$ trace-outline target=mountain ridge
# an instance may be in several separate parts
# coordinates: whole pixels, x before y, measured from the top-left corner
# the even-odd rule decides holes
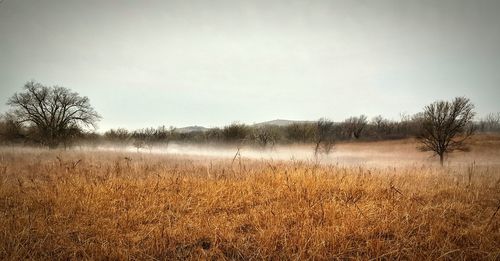
[[[297,120],[277,119],[273,119],[275,120],[271,120],[257,123],[250,124],[248,125],[257,127],[264,126],[278,126],[283,127],[291,125],[297,123],[311,123],[314,121],[301,120]],[[212,128],[196,125],[191,125],[193,126],[187,126],[179,128],[176,128],[175,131],[180,133],[199,132],[203,132],[207,131]]]

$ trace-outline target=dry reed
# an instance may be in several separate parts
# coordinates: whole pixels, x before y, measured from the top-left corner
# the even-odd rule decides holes
[[[56,151],[2,149],[0,156],[0,259],[130,259],[153,260],[176,259],[297,259],[411,259],[415,260],[500,259],[500,217],[497,213],[500,199],[500,166],[479,166],[438,168],[421,165],[401,167],[371,168],[351,166],[318,165],[313,162],[286,162],[242,159],[241,164],[224,159],[149,155],[139,153]]]

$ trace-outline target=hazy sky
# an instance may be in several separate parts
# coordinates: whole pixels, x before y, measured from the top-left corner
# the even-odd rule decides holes
[[[103,116],[99,131],[117,127],[136,128],[164,125],[184,126],[189,125],[220,126],[236,121],[251,123],[279,118],[313,120],[324,116],[338,122],[351,115],[365,114],[370,117],[380,114],[397,120],[401,112],[416,113],[431,101],[465,95],[474,102],[480,116],[500,110],[500,1],[457,0],[401,1],[327,1],[313,0],[255,1],[181,0],[177,1],[33,0],[4,0],[0,5],[0,111],[7,111],[7,97],[20,90],[25,82],[32,79],[48,85],[65,86],[89,97],[96,110]]]

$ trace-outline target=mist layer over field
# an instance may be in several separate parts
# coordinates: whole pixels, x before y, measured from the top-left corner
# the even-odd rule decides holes
[[[331,153],[314,155],[314,145],[310,144],[304,145],[278,145],[271,147],[263,148],[255,146],[221,145],[201,145],[172,143],[167,146],[155,146],[141,150],[134,147],[98,146],[98,150],[146,154],[162,154],[192,157],[203,157],[209,159],[215,158],[232,159],[237,160],[241,158],[263,160],[294,161],[300,161],[315,162],[325,164],[334,164],[344,166],[351,166],[356,165],[373,167],[398,166],[438,165],[438,160],[431,152],[423,153],[418,150],[418,143],[415,139],[404,140],[371,142],[346,142],[337,144]],[[470,152],[456,152],[448,155],[446,164],[452,166],[468,165],[473,163],[481,165],[500,165],[500,138],[487,136],[472,139]]]

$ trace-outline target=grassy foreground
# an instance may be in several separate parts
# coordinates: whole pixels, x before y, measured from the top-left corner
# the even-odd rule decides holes
[[[446,260],[469,259],[500,260],[500,213],[496,213],[500,203],[500,166],[429,167],[423,166],[380,168],[326,166],[305,162],[239,161],[150,155],[146,154],[106,152],[58,152],[2,149],[0,156],[0,259],[160,259],[276,259],[280,260],[325,259],[441,259]]]

